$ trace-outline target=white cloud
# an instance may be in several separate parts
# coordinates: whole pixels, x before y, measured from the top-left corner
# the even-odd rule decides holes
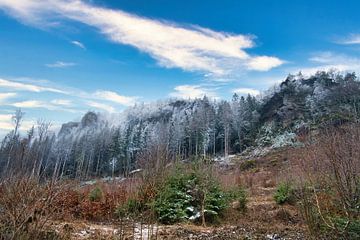
[[[0,77],[0,87],[4,88],[9,89],[20,91],[40,92],[50,92],[67,94],[67,92],[59,89],[49,87],[45,87],[37,85],[25,83],[14,81],[2,79]]]
[[[48,104],[44,102],[36,100],[28,100],[26,101],[17,102],[10,104],[13,106],[19,108],[48,108]]]
[[[235,88],[237,89],[233,89],[232,92],[235,93],[239,94],[240,95],[245,95],[249,94],[255,96],[260,94],[260,91],[255,89],[249,88]]]
[[[176,24],[142,17],[119,10],[114,10],[96,6],[83,1],[49,0],[0,0],[0,7],[14,17],[26,23],[43,27],[51,26],[53,22],[63,18],[74,20],[96,28],[114,42],[129,45],[151,55],[162,66],[171,68],[176,67],[188,71],[200,71],[217,75],[224,75],[235,71],[248,70],[265,71],[281,65],[283,61],[275,57],[263,56],[252,56],[244,50],[255,46],[252,37],[244,35],[218,32],[195,26],[180,26]]]
[[[70,106],[72,105],[72,101],[71,100],[63,99],[55,99],[51,101],[52,104],[62,106]]]
[[[5,100],[12,97],[16,96],[16,93],[0,93],[0,103]]]
[[[336,42],[336,43],[346,45],[360,44],[360,34],[352,34],[347,37],[343,39]]]
[[[10,114],[0,114],[0,132],[2,129],[5,134],[6,132],[14,129],[14,126],[12,122],[12,115]],[[29,120],[25,120],[21,122],[20,130],[25,131],[30,129],[35,123],[35,121]]]
[[[309,60],[317,65],[313,67],[305,67],[294,70],[293,72],[298,72],[300,71],[306,76],[312,75],[319,71],[324,71],[335,70],[341,72],[360,72],[360,58],[350,56],[342,54],[336,54],[332,52],[320,52],[311,57]]]
[[[201,98],[204,96],[205,96],[213,98],[217,98],[217,96],[214,90],[214,89],[207,88],[200,85],[179,85],[174,88],[175,91],[171,93],[170,94],[171,97],[188,99],[190,98],[192,99],[197,98]]]
[[[88,101],[87,104],[88,106],[96,108],[102,110],[106,111],[110,113],[111,113],[115,112],[115,108],[109,105],[93,101]]]
[[[267,71],[275,67],[282,65],[285,62],[275,57],[261,56],[258,57],[255,57],[251,58],[247,64],[248,68],[251,70],[263,71]]]
[[[100,99],[115,102],[124,105],[128,106],[134,104],[138,97],[130,96],[122,96],[115,92],[106,90],[98,90],[94,93],[85,92],[79,89],[62,88],[58,88],[43,86],[15,81],[2,79],[0,77],[0,87],[17,91],[42,92],[47,92],[60,93],[66,95],[88,99]],[[65,99],[54,99],[51,103],[58,105],[70,105],[72,101]],[[7,97],[11,97],[16,95],[16,93],[0,93],[0,99]],[[42,81],[45,82],[49,85],[52,85],[51,81],[45,80]],[[25,79],[29,80],[28,78]]]
[[[73,107],[83,107],[82,103],[85,101],[96,101],[101,104],[100,101],[108,101],[127,106],[133,105],[139,98],[135,96],[123,96],[113,91],[103,90],[98,90],[94,92],[89,92],[79,89],[63,87],[61,88],[55,88],[53,83],[47,80],[43,80],[40,82],[33,79],[25,78],[27,82],[23,82],[1,79],[0,77],[0,88],[8,89],[17,92],[0,93],[0,105],[17,107],[22,108],[43,108],[48,110],[59,111],[76,112]],[[23,101],[15,102],[4,102],[5,99],[16,96],[18,91],[41,92],[59,93],[71,98],[71,100],[67,98],[44,100],[37,100],[27,99]],[[103,104],[104,105],[96,105],[97,108],[106,109],[106,111],[116,111],[113,107]],[[47,86],[36,85],[36,83],[46,83]],[[74,102],[74,98],[79,101]],[[93,104],[94,108],[95,104]]]
[[[62,68],[71,67],[76,65],[76,63],[70,62],[55,61],[57,62],[50,64],[46,64],[44,65],[50,68]]]
[[[120,95],[115,92],[109,91],[99,90],[97,91],[96,91],[94,95],[100,99],[103,100],[111,101],[122,105],[129,106],[133,105],[135,102],[137,98],[138,97],[134,97],[122,96]]]
[[[70,42],[72,43],[72,44],[85,50],[86,48],[84,44],[78,41],[74,41],[76,40]]]
[[[11,114],[0,114],[0,120],[1,122],[6,121],[10,121],[12,116]]]
[[[6,104],[4,105],[14,106],[12,107],[21,108],[31,108],[29,109],[37,108],[41,108],[46,109],[52,111],[59,111],[72,112],[76,112],[74,109],[68,108],[70,106],[65,104],[70,103],[63,100],[42,101],[38,100],[27,100],[25,101],[17,102]]]

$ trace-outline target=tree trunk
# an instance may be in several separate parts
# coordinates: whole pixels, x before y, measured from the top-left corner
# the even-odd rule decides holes
[[[228,126],[225,126],[225,132],[224,147],[225,161],[228,157]]]
[[[206,227],[205,214],[205,206],[206,192],[203,192],[203,196],[201,206],[202,223],[202,226],[205,227]]]

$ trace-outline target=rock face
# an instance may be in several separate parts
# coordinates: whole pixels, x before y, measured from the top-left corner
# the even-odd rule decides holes
[[[92,112],[87,112],[83,117],[81,121],[81,127],[89,127],[95,125],[98,121],[98,115],[96,113]]]
[[[73,129],[77,128],[79,126],[79,122],[70,122],[62,124],[62,126],[59,132],[59,136],[63,136],[67,135],[71,133]]]
[[[98,124],[99,120],[99,116],[96,113],[92,112],[88,112],[82,117],[81,122],[70,122],[62,124],[61,128],[58,135],[60,137],[64,137],[72,134],[74,131],[83,129],[84,128],[89,128],[94,127]]]

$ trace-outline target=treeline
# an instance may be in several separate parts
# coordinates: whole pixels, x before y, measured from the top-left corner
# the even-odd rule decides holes
[[[260,97],[234,95],[230,101],[217,101],[206,98],[191,100],[169,100],[148,104],[138,104],[115,116],[107,116],[89,111],[80,122],[65,123],[57,135],[50,131],[51,124],[45,121],[40,121],[24,135],[20,135],[18,130],[24,115],[19,109],[14,116],[14,129],[3,139],[0,149],[0,167],[2,174],[23,171],[34,175],[77,178],[82,179],[101,176],[121,176],[129,174],[134,170],[150,164],[155,168],[176,160],[188,160],[194,157],[207,157],[222,156],[226,159],[229,154],[238,153],[255,146],[281,146],[291,144],[297,141],[297,135],[325,125],[342,123],[359,119],[360,101],[360,83],[354,73],[343,75],[333,72],[320,72],[309,78],[304,78],[301,74],[288,76],[284,82],[270,90]]]

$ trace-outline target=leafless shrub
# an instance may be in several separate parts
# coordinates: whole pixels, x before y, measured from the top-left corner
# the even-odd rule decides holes
[[[58,237],[55,232],[47,231],[47,224],[52,214],[52,204],[58,193],[60,186],[54,182],[50,182],[39,184],[38,180],[34,178],[22,176],[13,176],[2,180],[0,183],[0,239],[57,239]]]
[[[360,212],[360,125],[348,125],[335,128],[328,129],[319,136],[316,142],[306,147],[300,155],[299,162],[296,163],[299,168],[299,173],[298,180],[301,184],[298,191],[302,213],[309,227],[310,232],[314,234],[319,233],[320,226],[325,226],[325,228],[332,231],[337,237],[341,236],[350,239],[349,227],[359,222]]]

